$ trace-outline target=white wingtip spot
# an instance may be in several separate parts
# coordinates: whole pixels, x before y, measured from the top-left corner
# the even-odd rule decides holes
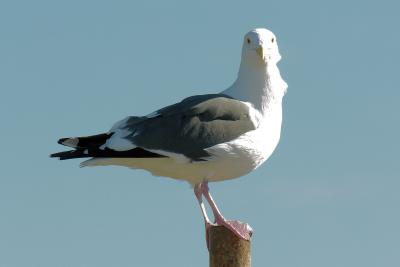
[[[79,139],[77,138],[71,138],[67,139],[63,142],[61,143],[64,145],[71,147],[76,148],[79,142]]]

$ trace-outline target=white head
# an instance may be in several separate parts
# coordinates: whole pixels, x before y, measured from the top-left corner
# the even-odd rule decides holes
[[[273,100],[277,103],[281,101],[286,91],[287,85],[280,75],[280,72],[277,64],[281,58],[278,48],[276,37],[271,31],[261,28],[257,28],[249,32],[244,36],[241,63],[236,81],[227,89],[223,93],[231,96],[242,101],[249,102],[262,113],[267,112],[269,103]]]
[[[251,65],[249,66],[260,67],[265,66],[271,64],[276,64],[281,58],[278,48],[276,37],[272,32],[266,29],[262,28],[257,28],[247,33],[244,37],[242,53],[242,62]]]

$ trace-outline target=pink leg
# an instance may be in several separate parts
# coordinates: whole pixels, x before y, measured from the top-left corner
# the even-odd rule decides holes
[[[249,240],[252,234],[252,229],[248,224],[240,222],[241,221],[229,221],[225,219],[219,210],[210,193],[209,192],[208,182],[204,182],[199,185],[201,193],[202,193],[208,202],[213,212],[216,224],[224,226],[229,229],[239,237],[246,240]]]
[[[201,183],[194,186],[194,192],[201,209],[205,224],[206,240],[207,247],[209,250],[209,228],[211,227],[211,223],[207,214],[202,198],[202,185]]]

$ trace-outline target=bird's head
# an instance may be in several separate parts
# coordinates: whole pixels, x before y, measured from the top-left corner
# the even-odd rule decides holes
[[[257,28],[247,33],[244,37],[242,53],[242,61],[243,61],[256,67],[265,66],[269,64],[276,64],[281,58],[278,47],[276,37],[272,32],[266,29],[262,28]]]

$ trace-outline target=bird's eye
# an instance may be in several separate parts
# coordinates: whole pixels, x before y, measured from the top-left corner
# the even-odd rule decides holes
[[[272,38],[271,41],[273,44],[275,42],[275,38]]]
[[[251,42],[250,38],[247,38],[247,43],[250,44]]]

